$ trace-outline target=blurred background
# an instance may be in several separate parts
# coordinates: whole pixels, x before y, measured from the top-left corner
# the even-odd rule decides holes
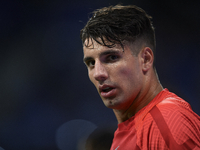
[[[20,0],[1,0],[0,3],[0,149],[7,150],[56,150],[61,149],[76,150],[77,142],[83,133],[77,130],[92,132],[97,128],[111,127],[116,128],[117,122],[112,111],[104,106],[96,90],[88,78],[86,68],[83,63],[82,43],[79,37],[80,31],[84,26],[90,16],[89,13],[96,9],[107,6],[121,3],[125,5],[132,4],[140,6],[149,14],[153,16],[153,20],[156,31],[157,46],[156,61],[156,68],[162,85],[186,100],[190,103],[195,112],[200,116],[200,63],[199,59],[200,53],[200,1],[156,0],[103,0],[99,1],[89,0]],[[65,138],[66,143],[61,141]]]

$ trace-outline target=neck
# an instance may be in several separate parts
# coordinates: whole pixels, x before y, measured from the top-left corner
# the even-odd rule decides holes
[[[144,107],[155,98],[157,94],[161,92],[163,89],[162,84],[161,86],[155,71],[154,78],[151,78],[151,80],[148,79],[149,82],[146,83],[144,87],[146,88],[140,90],[140,92],[136,98],[134,100],[130,107],[126,110],[117,110],[115,109],[113,110],[117,119],[118,123],[124,122],[125,121],[133,116],[140,110]]]

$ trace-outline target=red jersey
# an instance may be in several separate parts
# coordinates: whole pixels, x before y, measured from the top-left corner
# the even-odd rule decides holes
[[[122,123],[118,124],[118,128],[115,132],[113,142],[110,150],[200,150],[200,118],[197,114],[193,112],[190,105],[185,101],[176,95],[170,92],[166,89],[162,90],[150,103],[138,112],[131,118]]]

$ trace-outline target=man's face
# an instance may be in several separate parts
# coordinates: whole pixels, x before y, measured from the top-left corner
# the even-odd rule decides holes
[[[142,89],[143,79],[143,73],[141,67],[141,61],[140,56],[134,56],[128,46],[124,46],[124,53],[121,45],[116,45],[115,47],[111,48],[106,47],[99,44],[95,41],[90,39],[89,42],[90,47],[83,47],[84,55],[84,61],[88,69],[88,74],[91,81],[95,86],[99,94],[102,99],[104,104],[109,108],[115,109],[122,110],[128,109],[137,97]]]

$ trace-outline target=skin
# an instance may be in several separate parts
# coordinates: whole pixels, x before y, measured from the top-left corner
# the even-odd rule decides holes
[[[115,45],[115,47],[110,48],[101,45],[91,39],[84,42],[89,42],[90,47],[83,47],[84,57],[84,62],[88,68],[88,72],[89,78],[96,88],[102,100],[106,107],[113,109],[119,124],[120,123],[126,120],[135,115],[138,111],[144,107],[163,89],[159,81],[155,71],[153,67],[154,56],[152,50],[144,45],[137,46],[132,46],[129,44],[124,45],[124,52],[120,45]],[[133,52],[137,48],[139,48],[139,53],[136,57]]]

